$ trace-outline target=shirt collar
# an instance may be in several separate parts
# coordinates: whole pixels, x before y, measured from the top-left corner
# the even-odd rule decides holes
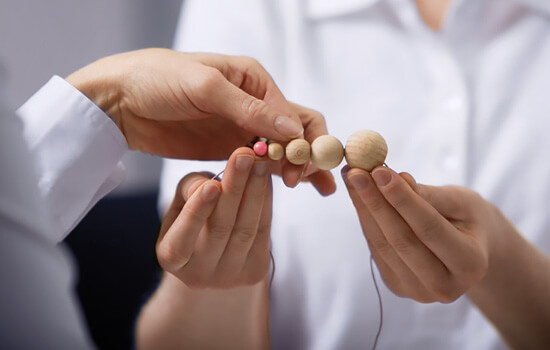
[[[306,0],[307,12],[310,18],[320,19],[348,14],[356,11],[365,9],[377,3],[380,0]]]

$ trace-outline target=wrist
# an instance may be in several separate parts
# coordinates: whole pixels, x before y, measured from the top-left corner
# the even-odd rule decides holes
[[[67,82],[77,89],[106,113],[116,124],[120,129],[121,125],[121,109],[122,93],[117,83],[121,78],[116,76],[117,72],[112,69],[101,69],[102,64],[105,59],[101,59],[71,74],[65,78]]]

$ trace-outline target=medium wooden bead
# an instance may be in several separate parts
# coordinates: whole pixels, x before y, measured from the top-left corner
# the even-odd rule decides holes
[[[329,170],[338,166],[341,162],[344,156],[344,148],[341,142],[336,137],[328,135],[322,135],[314,140],[311,145],[311,159],[314,165],[323,170]]]
[[[376,167],[384,164],[388,149],[387,145],[383,137],[377,132],[370,130],[362,130],[351,135],[346,144],[345,149],[345,157],[349,166],[353,168],[359,168],[370,171]]]
[[[282,145],[278,143],[270,143],[268,146],[268,157],[273,160],[279,160],[283,158],[284,156],[284,149]]]
[[[309,143],[303,139],[294,139],[287,144],[286,149],[286,157],[289,162],[296,165],[301,165],[307,163],[310,159],[310,152],[311,148]]]

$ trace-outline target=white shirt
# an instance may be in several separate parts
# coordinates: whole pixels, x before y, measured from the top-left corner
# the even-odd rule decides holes
[[[325,115],[330,133],[345,142],[352,133],[361,129],[374,129],[384,136],[389,146],[388,165],[398,171],[409,171],[420,182],[434,185],[455,184],[470,187],[498,206],[530,240],[550,255],[550,165],[547,152],[550,148],[550,2],[543,0],[455,0],[442,30],[436,33],[428,29],[419,16],[412,0],[186,0],[175,44],[176,49],[252,56],[258,59],[271,73],[288,99],[315,109]],[[337,171],[337,194],[322,199],[308,183],[291,190],[275,180],[272,240],[276,268],[271,295],[271,325],[273,346],[277,349],[367,349],[372,346],[378,325],[378,304],[370,273],[369,252],[354,209]],[[465,296],[450,305],[419,303],[394,295],[383,285],[384,323],[378,349],[498,349],[506,347],[498,334]],[[224,163],[196,163],[167,160],[163,171],[161,208],[172,198],[177,181],[189,171],[211,169],[215,172],[223,170]]]
[[[61,78],[54,77],[18,110],[19,119],[2,109],[0,121],[0,171],[1,175],[0,190],[0,344],[7,349],[85,349],[93,347],[74,290],[74,262],[63,246],[58,244],[97,201],[123,179],[124,172],[119,162],[128,148],[125,139],[113,121],[86,97]]]

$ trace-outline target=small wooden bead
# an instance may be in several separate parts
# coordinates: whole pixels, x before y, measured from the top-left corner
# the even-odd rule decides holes
[[[369,171],[373,170],[376,167],[384,164],[388,149],[387,145],[383,137],[377,132],[370,130],[362,130],[351,135],[346,144],[345,149],[345,157],[349,166],[353,168],[360,168]]]
[[[296,165],[301,165],[307,163],[310,159],[310,149],[311,149],[310,145],[306,140],[302,139],[294,139],[287,144],[286,149],[286,157],[289,162]]]
[[[279,160],[283,158],[284,156],[284,149],[282,145],[278,143],[270,143],[268,146],[268,157],[273,160]]]
[[[256,156],[261,157],[265,156],[266,155],[268,151],[268,147],[266,143],[262,141],[259,141],[254,144],[253,149]]]
[[[341,142],[336,137],[328,135],[322,135],[314,140],[311,145],[311,159],[314,165],[323,170],[329,170],[338,166],[341,162],[344,156],[344,148]]]

